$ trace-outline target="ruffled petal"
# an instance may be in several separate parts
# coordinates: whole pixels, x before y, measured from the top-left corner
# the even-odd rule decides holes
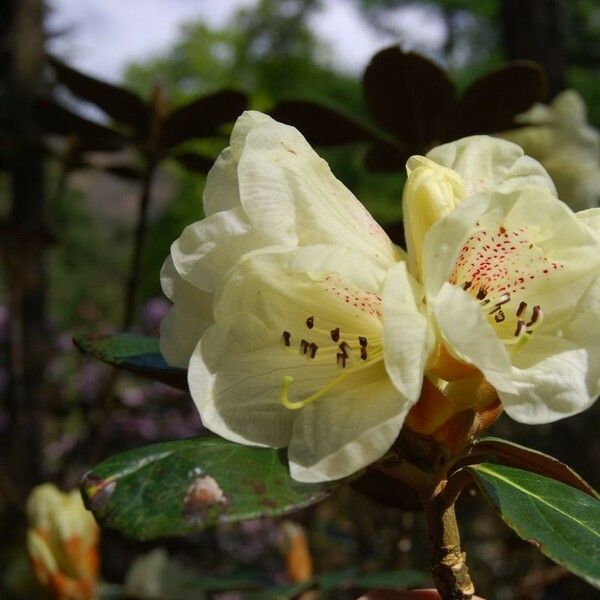
[[[240,153],[238,169],[241,202],[252,225],[273,245],[287,245],[336,244],[350,247],[367,255],[383,266],[391,266],[399,257],[397,250],[386,234],[349,190],[334,177],[325,161],[319,157],[295,128],[263,118],[247,127]]]
[[[205,215],[208,217],[218,212],[223,211],[230,210],[240,206],[239,185],[237,174],[237,169],[238,161],[233,155],[230,147],[223,150],[210,170],[207,175],[203,196],[203,207]]]
[[[537,187],[545,189],[556,196],[556,190],[553,182],[540,163],[530,157],[525,155],[521,147],[509,141],[488,136],[470,136],[435,148],[427,154],[428,158],[459,173],[463,180],[465,197],[494,189],[507,192],[524,187]]]

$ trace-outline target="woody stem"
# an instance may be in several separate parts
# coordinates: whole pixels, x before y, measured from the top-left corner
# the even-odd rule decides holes
[[[475,590],[467,568],[466,559],[466,553],[461,550],[460,537],[455,512],[455,502],[461,490],[468,481],[468,475],[464,472],[458,472],[449,479],[441,481],[434,488],[424,492],[421,495],[432,547],[432,570],[434,581],[442,600],[468,600],[472,598]]]

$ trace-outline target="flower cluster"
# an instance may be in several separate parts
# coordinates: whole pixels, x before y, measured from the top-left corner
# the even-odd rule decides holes
[[[172,246],[161,275],[163,290],[174,304],[161,326],[161,350],[169,363],[188,368],[189,388],[206,427],[224,437],[245,444],[287,448],[292,477],[302,481],[337,480],[384,456],[405,424],[420,434],[435,435],[453,415],[465,409],[483,411],[499,401],[511,417],[525,423],[546,423],[587,409],[600,391],[600,263],[599,212],[592,209],[576,215],[556,197],[555,187],[543,167],[510,141],[483,136],[466,138],[410,159],[403,201],[407,250],[399,249],[295,129],[254,111],[239,117],[227,147],[209,172],[203,200],[206,219],[188,226]]]

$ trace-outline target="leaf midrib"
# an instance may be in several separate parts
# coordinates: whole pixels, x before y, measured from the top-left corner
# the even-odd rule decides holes
[[[484,472],[503,481],[509,485],[536,499],[540,502],[578,524],[583,528],[591,533],[595,536],[600,538],[600,533],[591,528],[574,517],[565,512],[556,506],[551,504],[542,497],[519,485],[515,482],[496,472],[483,466],[480,464],[473,468]]]

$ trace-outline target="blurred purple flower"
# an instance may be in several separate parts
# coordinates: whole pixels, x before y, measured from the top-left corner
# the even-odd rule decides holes
[[[78,395],[84,403],[89,404],[93,403],[96,399],[99,388],[103,382],[106,368],[103,364],[97,361],[86,361],[81,365],[79,369],[70,379],[70,381]]]
[[[157,297],[149,300],[146,303],[143,307],[141,312],[142,326],[145,334],[150,335],[158,335],[160,323],[170,309],[171,304],[164,298]]]
[[[120,392],[120,398],[122,403],[127,406],[131,408],[136,408],[140,407],[144,404],[146,396],[144,389],[139,387],[129,387]]]

